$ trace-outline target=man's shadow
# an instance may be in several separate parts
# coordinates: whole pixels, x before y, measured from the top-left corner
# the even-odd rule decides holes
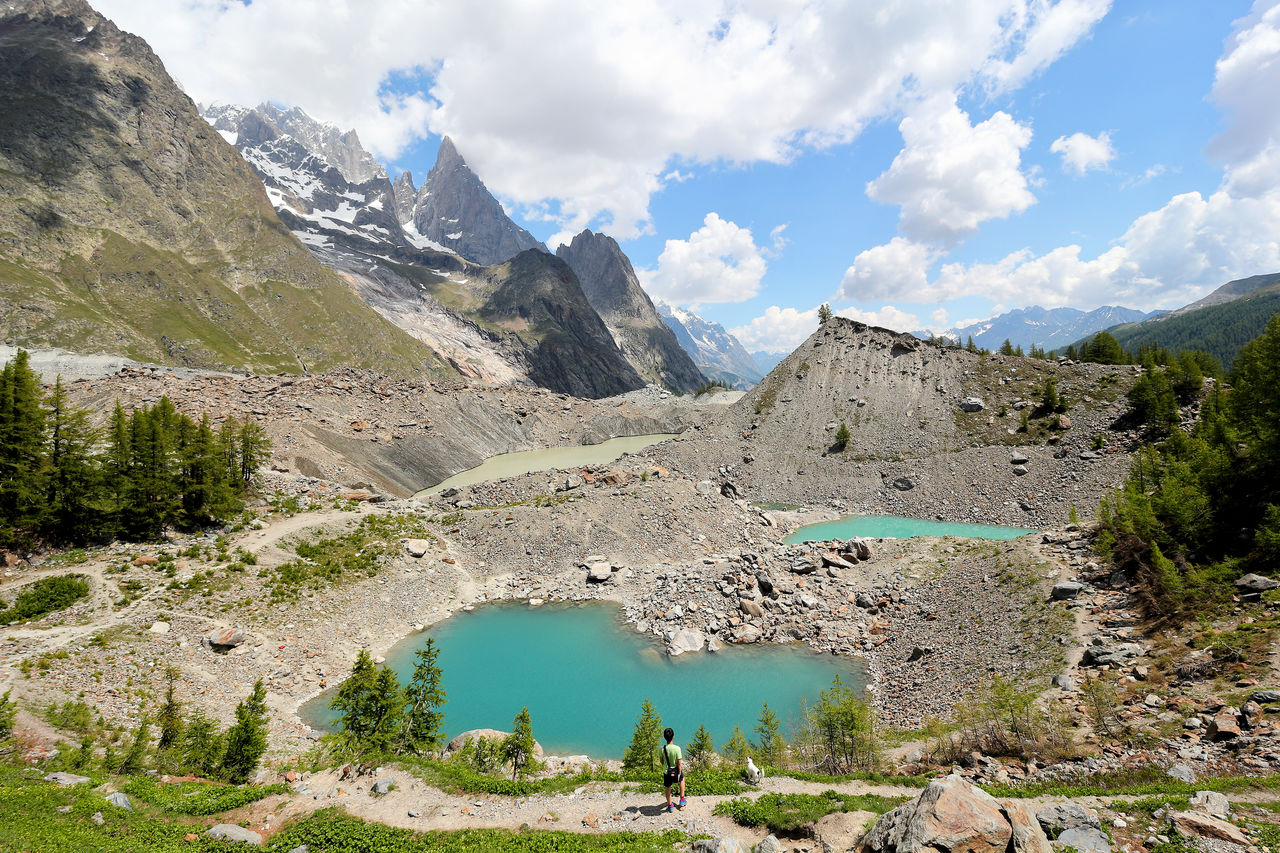
[[[656,817],[667,813],[665,803],[655,804],[656,805],[629,806],[623,809],[623,813],[632,813],[647,817]],[[681,811],[677,809],[672,814],[677,814]]]

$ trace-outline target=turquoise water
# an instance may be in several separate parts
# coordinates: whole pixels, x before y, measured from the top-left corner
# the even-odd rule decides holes
[[[832,521],[803,526],[786,538],[785,543],[789,544],[836,539],[863,538],[906,538],[924,536],[950,536],[1004,540],[1016,538],[1035,532],[1031,529],[993,525],[933,521],[890,516],[861,516],[851,515]]]
[[[860,687],[866,682],[860,662],[795,647],[771,645],[727,648],[719,653],[691,653],[670,659],[651,636],[639,634],[621,622],[616,605],[593,603],[580,605],[489,605],[459,614],[397,645],[387,657],[404,684],[411,669],[413,652],[430,636],[437,641],[448,703],[443,707],[449,737],[476,727],[509,731],[514,717],[527,703],[536,739],[552,754],[587,754],[597,758],[620,758],[629,742],[644,697],[650,698],[666,724],[675,728],[677,744],[687,744],[698,724],[707,726],[717,747],[727,741],[736,723],[751,740],[762,703],[767,701],[782,722],[782,734],[788,737],[804,698],[812,704],[838,673],[845,683]],[[303,719],[319,729],[332,720],[327,693],[300,709]]]
[[[451,487],[463,488],[487,481],[537,472],[607,464],[626,454],[638,452],[648,447],[677,436],[673,433],[616,437],[597,444],[561,446],[496,455],[487,459],[478,466],[456,474],[437,484],[421,491],[415,497],[429,495]]]

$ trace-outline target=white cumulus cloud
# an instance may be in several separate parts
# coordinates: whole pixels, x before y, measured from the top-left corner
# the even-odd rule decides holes
[[[761,250],[756,244],[751,231],[710,212],[704,219],[704,225],[685,240],[667,239],[656,269],[643,269],[636,271],[646,291],[671,304],[693,306],[711,303],[741,302],[754,297],[759,291],[767,266]]]
[[[959,108],[951,94],[921,102],[899,123],[904,145],[887,170],[867,185],[867,195],[874,200],[901,206],[899,231],[910,239],[950,247],[973,234],[984,221],[1021,212],[1036,202],[1021,167],[1021,151],[1031,142],[1031,128],[1001,111],[974,126],[968,114]]]
[[[924,248],[899,238],[859,254],[845,275],[840,294],[847,298],[909,299],[913,302],[943,301],[962,296],[978,295],[1022,305],[1039,304],[1043,306],[1121,304],[1144,309],[1176,307],[1232,279],[1280,270],[1280,112],[1274,108],[1274,93],[1280,90],[1280,3],[1259,0],[1249,15],[1237,21],[1217,64],[1212,96],[1231,119],[1227,128],[1209,147],[1225,166],[1220,188],[1210,193],[1188,192],[1173,196],[1166,204],[1135,219],[1110,248],[1093,258],[1083,257],[1080,245],[1064,245],[1039,255],[1027,250],[1016,251],[993,263],[942,264],[930,280],[927,268],[939,259]],[[1064,165],[1068,164],[1072,137],[1063,140]],[[1164,167],[1153,167],[1143,179],[1159,175]]]
[[[1060,136],[1050,145],[1050,151],[1062,156],[1062,170],[1082,175],[1091,170],[1103,169],[1117,156],[1111,142],[1109,132],[1103,131],[1094,138],[1080,131],[1068,136]]]
[[[844,274],[837,298],[845,300],[872,300],[890,297],[904,297],[924,291],[928,285],[927,269],[933,262],[937,253],[929,246],[896,236],[889,243],[867,249],[860,253]]]
[[[953,0],[942,13],[936,0],[865,3],[818,0],[637,0],[623,4],[582,0],[450,2],[443,0],[328,0],[308,11],[290,0],[168,0],[97,0],[96,7],[126,29],[146,38],[193,98],[203,102],[287,104],[356,131],[377,156],[393,160],[408,142],[429,132],[450,135],[469,162],[498,196],[547,218],[564,234],[590,225],[624,239],[650,230],[649,197],[700,164],[785,162],[798,152],[850,141],[870,122],[897,114],[909,104],[970,86],[997,92],[1014,89],[1085,36],[1110,7],[1106,0]]]

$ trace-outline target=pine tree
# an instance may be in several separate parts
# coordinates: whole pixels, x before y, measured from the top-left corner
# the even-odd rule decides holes
[[[17,703],[10,700],[11,688],[0,697],[0,741],[6,740],[12,736],[15,724],[17,711]]]
[[[29,366],[29,356],[24,350],[20,350],[0,371],[0,544],[14,544],[27,540],[46,517],[45,461],[44,452],[46,422],[42,404],[39,377]]]
[[[367,650],[359,650],[349,677],[342,682],[330,704],[331,708],[340,712],[339,721],[342,728],[342,739],[353,749],[360,752],[387,753],[392,751],[399,738],[401,717],[405,706],[405,697],[394,672],[383,666],[375,664]]]
[[[150,743],[149,720],[144,717],[141,721],[129,748],[124,757],[117,771],[118,775],[137,775],[145,769],[147,751]]]
[[[447,701],[445,692],[441,685],[442,672],[437,663],[439,651],[432,638],[428,638],[425,646],[415,652],[415,664],[413,674],[405,691],[406,705],[401,733],[400,752],[408,751],[417,754],[436,753],[443,746],[444,737],[442,726],[444,714],[438,709]]]
[[[267,744],[267,719],[266,693],[262,679],[258,679],[249,697],[238,704],[235,710],[236,723],[227,730],[225,737],[225,750],[222,761],[222,770],[230,782],[241,784],[248,781],[256,769]]]
[[[818,309],[819,324],[824,325],[832,319],[833,313],[829,303],[822,303]]]
[[[513,781],[526,775],[532,764],[536,744],[533,736],[530,717],[527,705],[514,717],[512,733],[503,740],[501,747],[501,753],[504,760],[511,763]]]
[[[729,763],[735,766],[744,766],[752,753],[751,746],[739,726],[735,726],[730,738],[721,749],[721,753]]]
[[[175,684],[179,672],[171,666],[166,668],[166,692],[165,701],[157,715],[157,721],[160,728],[160,736],[156,747],[161,750],[170,749],[177,745],[182,735],[182,717],[181,704],[175,697]]]
[[[690,763],[701,763],[707,760],[714,751],[714,744],[710,733],[704,725],[699,725],[687,747],[686,752]]]
[[[846,424],[842,422],[839,427],[836,433],[832,449],[838,452],[842,451],[846,448],[851,437],[850,432]]]
[[[649,699],[645,698],[633,733],[633,737],[624,754],[623,761],[623,769],[653,771],[658,767],[657,754],[662,742],[662,731],[661,718]]]
[[[98,520],[94,505],[98,501],[100,477],[93,450],[97,437],[89,422],[89,411],[70,405],[60,376],[47,400],[48,435],[45,474],[47,515],[45,532],[53,539],[65,542],[85,541],[97,533]]]
[[[786,746],[780,734],[780,728],[778,718],[771,710],[766,701],[763,705],[758,723],[754,728],[759,738],[755,751],[765,766],[780,767]]]
[[[998,352],[1002,355],[1006,355],[1010,356],[1014,355],[1014,349],[1010,340],[1006,338],[1001,345]]]
[[[178,746],[181,767],[187,772],[208,778],[213,778],[219,774],[226,749],[225,736],[215,721],[198,708],[194,713],[184,721],[183,730]]]

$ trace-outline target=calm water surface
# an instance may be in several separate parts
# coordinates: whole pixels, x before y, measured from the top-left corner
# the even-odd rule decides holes
[[[618,607],[609,604],[553,605],[531,608],[522,603],[483,606],[472,613],[461,613],[401,643],[389,653],[387,662],[406,683],[412,667],[413,652],[430,636],[436,639],[448,702],[444,707],[446,731],[452,736],[475,727],[509,730],[516,714],[528,704],[535,736],[549,753],[620,758],[629,742],[643,699],[649,697],[682,746],[688,743],[697,725],[706,725],[718,747],[726,741],[737,723],[751,740],[763,701],[781,718],[783,736],[788,736],[804,698],[813,703],[835,676],[860,689],[866,682],[860,661],[815,653],[802,646],[731,646],[719,653],[698,653],[669,658],[651,636],[639,634],[620,621]],[[302,719],[321,729],[332,720],[327,693],[301,708]]]
[[[541,471],[607,464],[628,453],[635,453],[654,444],[673,438],[677,434],[650,434],[614,438],[597,444],[565,446],[502,454],[488,458],[479,466],[459,473],[419,493],[425,495],[452,487],[461,488],[487,481]]]
[[[1033,529],[991,525],[934,521],[888,516],[864,516],[850,515],[836,520],[803,526],[786,538],[785,543],[789,544],[836,539],[862,538],[907,538],[923,536],[950,536],[1004,540],[1016,538],[1035,532]]]

